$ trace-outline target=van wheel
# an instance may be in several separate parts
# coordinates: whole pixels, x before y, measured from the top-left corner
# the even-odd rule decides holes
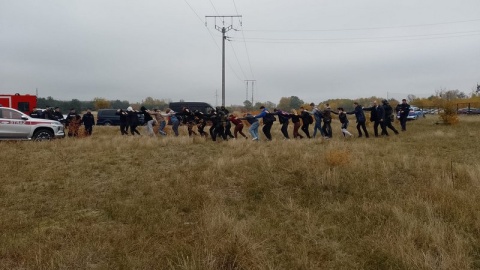
[[[40,129],[35,132],[32,138],[35,141],[52,140],[54,136],[53,132],[51,130],[45,129]]]

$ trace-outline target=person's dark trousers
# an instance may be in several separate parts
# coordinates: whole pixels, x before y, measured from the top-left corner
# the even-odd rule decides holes
[[[389,120],[387,120],[385,124],[385,131],[388,128],[392,130],[395,134],[399,134],[399,133],[394,126],[393,126],[391,121]]]
[[[269,124],[264,124],[263,128],[262,129],[262,130],[264,134],[268,140],[272,140],[271,132],[271,128],[273,124],[271,123]]]
[[[289,123],[288,122],[284,122],[282,125],[281,130],[282,133],[286,139],[289,139],[288,131],[288,127]]]
[[[366,126],[365,121],[359,121],[361,122],[357,122],[357,126],[356,127],[358,131],[359,137],[363,137],[361,129],[363,129],[364,133],[365,133],[365,137],[369,138],[369,134],[366,128]]]
[[[406,131],[406,129],[407,117],[401,116],[400,119],[401,129],[402,131]]]
[[[216,141],[216,134],[215,127],[216,126],[212,125],[209,130],[210,135],[212,139],[212,141]]]
[[[381,135],[389,136],[388,132],[386,128],[386,124],[384,120],[383,122],[380,122],[381,131]]]
[[[139,135],[140,135],[139,131],[136,129],[138,125],[134,124],[133,124],[131,125],[130,126],[130,130],[132,135],[138,134]]]
[[[332,138],[332,132],[331,125],[330,121],[325,121],[323,126],[322,128],[324,133],[326,137]]]
[[[231,126],[230,122],[227,122],[227,123],[225,127],[225,135],[231,138],[235,138],[231,131]]]
[[[374,133],[375,137],[378,137],[379,133],[378,135],[378,128],[380,124],[381,127],[381,122],[379,121],[375,121],[374,124]],[[383,127],[382,130],[383,132]]]
[[[89,136],[92,135],[93,130],[93,126],[85,126],[85,135]]]
[[[128,125],[125,123],[121,123],[120,126],[121,135],[128,135]]]
[[[309,123],[303,123],[302,127],[301,128],[304,133],[305,133],[308,138],[311,138],[309,132]]]
[[[227,137],[225,133],[225,129],[224,129],[223,125],[218,125],[215,129],[214,133],[216,138],[219,137],[223,138],[223,140],[227,140]]]

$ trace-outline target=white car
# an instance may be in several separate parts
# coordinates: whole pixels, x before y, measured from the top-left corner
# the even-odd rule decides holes
[[[0,140],[50,140],[56,138],[65,138],[64,127],[60,122],[46,119],[33,118],[15,109],[6,107],[0,107]]]

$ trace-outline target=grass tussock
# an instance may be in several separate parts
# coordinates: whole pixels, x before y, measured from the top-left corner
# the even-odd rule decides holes
[[[0,269],[369,269],[480,269],[480,183],[479,146],[480,118],[474,116],[462,117],[456,126],[436,125],[436,116],[408,123],[408,131],[388,138],[355,138],[347,141],[341,137],[339,124],[334,122],[334,138],[326,141],[321,139],[283,141],[277,124],[273,129],[274,141],[233,140],[215,143],[198,137],[189,138],[181,127],[181,137],[120,136],[116,127],[94,127],[93,137],[63,139],[50,142],[0,142]]]

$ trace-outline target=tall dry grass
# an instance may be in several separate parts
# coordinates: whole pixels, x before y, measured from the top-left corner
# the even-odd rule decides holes
[[[334,139],[325,141],[321,139],[283,141],[277,125],[273,129],[274,141],[256,143],[249,140],[239,140],[215,143],[198,138],[188,138],[182,127],[182,136],[177,138],[121,137],[115,127],[94,127],[94,136],[80,139],[67,138],[50,142],[0,142],[0,268],[6,269],[480,269],[480,182],[479,147],[480,117],[462,117],[457,126],[437,126],[435,116],[424,119],[408,123],[408,132],[386,138],[363,138],[345,139],[341,137],[339,124],[334,122]]]

